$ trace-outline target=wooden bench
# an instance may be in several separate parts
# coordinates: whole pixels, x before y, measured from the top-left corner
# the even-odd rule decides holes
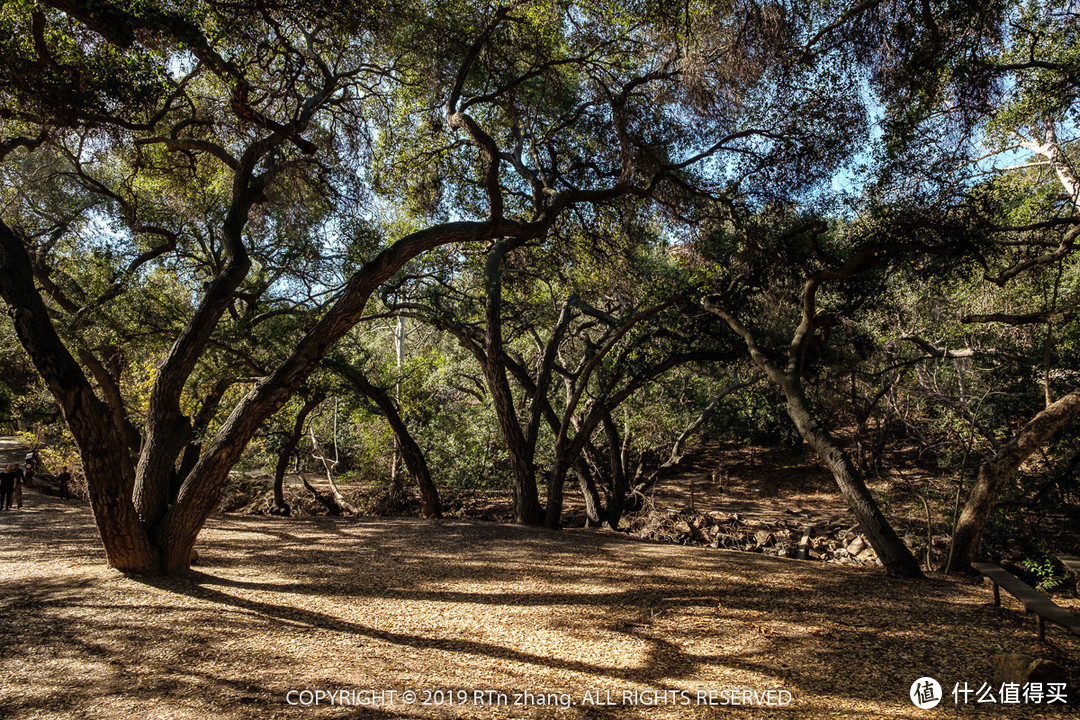
[[[1059,555],[1058,559],[1066,569],[1067,573],[1072,576],[1074,586],[1073,588],[1076,595],[1080,597],[1080,558],[1070,555]]]
[[[999,587],[1005,589],[1022,603],[1026,613],[1033,613],[1036,617],[1038,637],[1040,641],[1045,640],[1044,620],[1064,627],[1074,634],[1080,635],[1080,618],[1054,603],[1048,596],[1034,589],[999,566],[991,563],[973,563],[972,566],[993,584],[994,605],[1000,605]]]

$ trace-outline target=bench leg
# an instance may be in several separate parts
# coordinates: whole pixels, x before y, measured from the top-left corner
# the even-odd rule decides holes
[[[993,599],[995,605],[1000,605],[1000,597],[999,586],[996,582],[992,581]]]

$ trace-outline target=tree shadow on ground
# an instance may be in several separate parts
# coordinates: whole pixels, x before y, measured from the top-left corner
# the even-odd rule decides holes
[[[578,701],[586,688],[675,690],[732,686],[786,688],[793,694],[799,714],[814,717],[845,711],[847,703],[894,717],[919,717],[906,698],[913,679],[930,674],[946,685],[989,681],[990,656],[998,649],[1053,657],[1077,672],[1080,643],[1056,630],[1041,648],[1028,621],[1014,608],[987,608],[988,592],[960,581],[893,581],[872,571],[829,567],[748,554],[647,543],[611,533],[541,530],[452,521],[240,518],[214,519],[198,545],[203,558],[190,578],[127,579],[103,568],[93,527],[86,511],[67,508],[48,525],[4,523],[5,537],[17,537],[17,550],[6,543],[0,557],[9,571],[0,580],[0,668],[13,683],[0,700],[15,712],[89,715],[98,704],[121,708],[131,716],[179,706],[200,717],[301,716],[283,700],[286,690],[307,687],[405,687],[429,679],[443,689],[472,691],[487,686],[572,691]],[[685,717],[718,712],[717,708],[598,707],[578,704],[558,717]],[[397,707],[350,708],[350,717],[472,717],[468,709]],[[1038,717],[1031,709],[994,707],[995,717]],[[724,715],[758,717],[764,709],[725,708]],[[551,708],[522,708],[521,716],[546,717]],[[342,709],[304,708],[314,714]]]

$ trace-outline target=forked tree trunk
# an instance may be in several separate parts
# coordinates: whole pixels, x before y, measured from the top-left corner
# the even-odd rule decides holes
[[[560,431],[561,421],[545,394],[541,393],[526,368],[509,357],[503,352],[502,361],[513,375],[533,404],[533,408],[548,425],[556,437]],[[574,470],[582,496],[589,521],[599,526],[606,522],[606,513],[594,480],[594,474],[585,458],[578,458],[574,465]],[[436,321],[436,325],[452,334],[466,350],[474,356],[483,369],[487,366],[487,355],[484,349],[465,332],[461,326],[444,318]],[[595,448],[588,442],[585,447],[586,454],[596,454]],[[535,433],[532,448],[535,448]],[[553,336],[553,343],[558,339]],[[530,450],[527,442],[526,451]]]
[[[953,535],[948,572],[963,572],[969,570],[979,551],[983,533],[1002,489],[1027,458],[1067,424],[1080,415],[1080,391],[1074,391],[1045,408],[1023,427],[1012,440],[1002,446],[998,453],[980,467],[975,485],[962,511]]]
[[[93,513],[103,543],[108,566],[135,573],[151,573],[160,571],[163,560],[136,511],[132,500],[135,472],[129,450],[129,442],[121,428],[117,428],[113,412],[96,397],[84,373],[57,334],[46,307],[34,285],[31,262],[24,245],[4,223],[0,222],[0,294],[7,304],[16,334],[36,368],[61,408],[67,423],[78,443]]]
[[[229,472],[265,419],[281,408],[294,393],[298,391],[331,346],[362,318],[369,296],[408,261],[423,252],[442,245],[487,240],[517,232],[529,237],[547,232],[546,221],[529,227],[509,222],[451,222],[408,235],[376,255],[353,275],[341,296],[297,345],[295,352],[258,383],[242,399],[205,447],[159,522],[147,523],[137,515],[132,497],[135,487],[135,471],[124,435],[116,428],[110,409],[98,399],[77,362],[60,339],[33,280],[33,270],[25,245],[0,221],[0,294],[8,305],[19,339],[62,409],[81,452],[92,505],[110,566],[132,573],[186,573],[198,534],[218,503]],[[153,481],[168,492],[168,479]]]
[[[268,376],[259,381],[240,401],[213,437],[206,442],[202,455],[182,484],[175,503],[171,506],[152,536],[153,541],[162,548],[167,572],[184,572],[199,531],[220,499],[228,473],[267,417],[279,410],[310,376],[331,346],[362,318],[369,298],[373,292],[411,259],[430,249],[452,243],[468,243],[504,236],[514,227],[524,232],[519,226],[493,224],[485,222],[453,222],[416,232],[399,240],[375,256],[353,275],[341,296],[297,344],[295,351]]]
[[[712,296],[703,302],[705,309],[718,315],[745,341],[752,360],[784,392],[787,411],[803,440],[809,444],[828,467],[867,539],[890,576],[921,578],[925,577],[915,557],[886,520],[865,484],[865,478],[846,453],[814,415],[808,402],[800,378],[803,354],[814,330],[816,312],[813,298],[822,280],[819,276],[808,281],[804,289],[803,318],[794,335],[790,348],[787,368],[783,371],[773,363],[758,345],[752,332]]]

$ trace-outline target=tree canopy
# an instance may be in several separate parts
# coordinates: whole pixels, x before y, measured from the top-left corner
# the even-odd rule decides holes
[[[889,573],[920,576],[919,564],[865,485],[875,463],[863,449],[917,438],[947,415],[971,426],[967,449],[983,453],[955,533],[954,554],[961,566],[975,558],[995,502],[1031,454],[1057,440],[1080,411],[1075,361],[1076,241],[1080,186],[1073,159],[1077,109],[1076,9],[1070,2],[991,3],[927,2],[801,3],[542,0],[507,3],[79,2],[18,0],[0,9],[0,287],[15,337],[58,406],[78,450],[109,565],[136,573],[186,571],[196,538],[244,451],[273,425],[285,465],[308,416],[328,390],[356,397],[348,412],[376,412],[388,422],[381,452],[401,458],[422,489],[424,514],[439,514],[439,478],[474,472],[478,453],[511,493],[517,522],[561,527],[566,479],[577,481],[591,521],[619,528],[621,515],[681,457],[688,434],[707,424],[793,427],[829,469]],[[754,407],[717,413],[728,395],[767,379]],[[856,448],[838,439],[837,428],[854,420]],[[424,332],[412,358],[404,350],[407,332]],[[460,445],[453,454],[439,450],[436,436]]]

